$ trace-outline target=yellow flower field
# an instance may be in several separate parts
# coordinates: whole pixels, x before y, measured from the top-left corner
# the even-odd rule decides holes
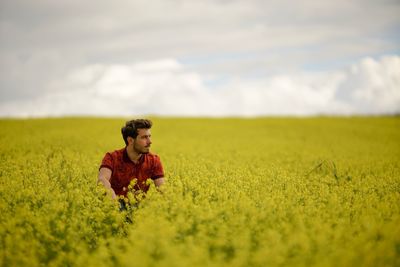
[[[96,184],[99,165],[104,153],[125,146],[119,131],[128,118],[112,119],[80,118],[13,120],[0,120],[0,266],[283,266],[400,266],[400,117],[371,118],[267,118],[247,119],[153,118],[152,139],[152,152],[159,155],[163,163],[167,181],[160,194],[153,186],[138,207],[126,212],[119,212],[117,204]]]

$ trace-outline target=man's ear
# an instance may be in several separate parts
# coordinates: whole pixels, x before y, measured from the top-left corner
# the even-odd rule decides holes
[[[128,145],[134,143],[134,140],[136,140],[132,137],[129,136],[127,137]]]

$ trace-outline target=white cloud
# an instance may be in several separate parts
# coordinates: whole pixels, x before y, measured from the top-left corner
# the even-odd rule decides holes
[[[378,61],[371,58],[365,58],[360,63],[353,65],[350,69],[345,72],[345,80],[338,86],[336,93],[336,101],[345,105],[343,112],[365,114],[393,113],[400,112],[400,56],[394,56],[391,57],[387,56]]]
[[[278,75],[254,80],[236,79],[217,87],[208,88],[202,75],[186,68],[183,64],[174,59],[164,59],[127,65],[90,65],[77,69],[69,74],[61,81],[50,83],[46,93],[33,99],[7,102],[0,106],[0,116],[48,116],[71,115],[128,116],[149,114],[160,115],[195,116],[237,116],[282,115],[343,114],[376,114],[400,112],[400,56],[387,56],[377,60],[366,58],[344,70],[322,73],[308,73],[304,72]]]
[[[398,82],[387,74],[388,68],[382,60],[364,67],[358,64],[359,70],[334,70],[371,55],[398,54],[399,41],[398,37],[400,4],[397,0],[376,1],[372,0],[302,1],[276,0],[223,1],[215,0],[194,1],[156,0],[151,2],[124,0],[95,2],[72,0],[65,2],[46,0],[29,1],[23,0],[3,0],[0,4],[0,115],[122,114],[147,113],[185,115],[247,115],[270,114],[360,113],[380,113],[397,111]],[[380,79],[385,83],[386,89],[381,90]],[[380,78],[370,78],[369,70]],[[309,73],[310,68],[319,73]]]
[[[91,65],[75,70],[63,80],[50,84],[47,93],[34,99],[8,102],[0,106],[0,115],[5,116],[92,115],[121,115],[144,114],[193,115],[207,114],[202,102],[206,102],[208,106],[213,102],[207,89],[203,86],[201,78],[198,74],[183,70],[183,66],[173,59],[164,59],[159,61],[145,62],[129,65]]]

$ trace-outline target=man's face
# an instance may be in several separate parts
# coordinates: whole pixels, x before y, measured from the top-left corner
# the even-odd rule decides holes
[[[151,139],[151,133],[150,129],[138,129],[138,134],[136,138],[131,140],[133,140],[133,143],[132,143],[134,151],[135,151],[140,154],[144,154],[149,153],[151,144],[152,144]]]

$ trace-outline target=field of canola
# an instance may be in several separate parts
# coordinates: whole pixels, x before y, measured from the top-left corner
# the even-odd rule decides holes
[[[125,146],[119,132],[126,119],[65,118],[60,119],[0,120],[0,266],[278,266],[400,266],[400,117],[381,118],[315,118],[201,119],[153,118],[152,151],[160,156],[164,166],[167,182],[161,194],[152,188],[139,206],[131,212],[119,212],[117,206],[96,183],[99,164],[105,152]],[[128,223],[126,217],[132,218],[133,223]]]

